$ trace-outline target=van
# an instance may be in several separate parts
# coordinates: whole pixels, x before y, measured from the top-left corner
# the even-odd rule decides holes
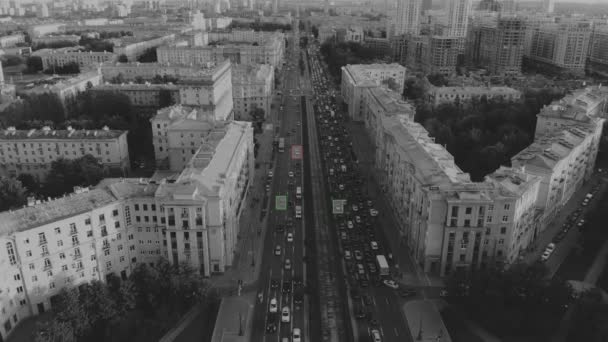
[[[298,205],[295,208],[295,217],[297,218],[301,218],[302,216],[302,207]]]
[[[296,187],[296,197],[297,199],[301,199],[302,195],[301,197],[301,191],[302,191],[300,186]]]

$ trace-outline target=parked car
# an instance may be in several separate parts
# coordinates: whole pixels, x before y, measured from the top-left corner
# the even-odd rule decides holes
[[[393,289],[398,289],[399,287],[399,286],[395,281],[391,280],[384,280],[383,283],[387,286]]]

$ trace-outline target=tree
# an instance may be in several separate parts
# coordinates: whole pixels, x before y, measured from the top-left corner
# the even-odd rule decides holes
[[[28,74],[29,73],[36,73],[43,70],[43,65],[41,57],[37,56],[32,56],[27,59],[26,65]]]
[[[312,33],[316,40],[317,38],[318,40],[319,31],[318,29],[314,24],[311,28]]]
[[[153,63],[157,62],[157,53],[156,48],[149,48],[137,59],[139,62],[146,63]]]
[[[23,186],[21,182],[15,178],[0,177],[0,210],[4,211],[13,208],[19,207],[23,205],[27,202],[26,194],[26,190]]]
[[[47,196],[58,196],[63,194],[72,192],[75,186],[86,186],[95,185],[104,177],[104,170],[102,165],[96,158],[88,154],[80,158],[69,160],[71,159],[59,158],[51,163],[51,169],[48,174],[47,179],[44,186],[43,191]]]
[[[175,104],[172,95],[171,91],[166,89],[161,89],[159,92],[159,106],[162,108],[170,106]]]
[[[40,188],[40,185],[38,181],[30,174],[26,173],[21,173],[17,178],[17,180],[21,182],[22,186],[26,188],[27,192],[36,194]]]
[[[439,87],[442,86],[446,86],[448,85],[448,81],[446,77],[442,74],[436,73],[435,74],[431,74],[427,76],[428,81],[435,86]]]
[[[23,60],[24,59],[19,56],[15,55],[4,55],[0,60],[3,67],[15,66],[23,64]]]
[[[122,54],[118,56],[118,62],[123,63],[127,63],[128,61],[128,57],[124,54]]]
[[[262,131],[262,127],[263,123],[265,120],[265,112],[262,108],[256,107],[249,113],[251,117],[254,127],[254,132],[259,133]]]

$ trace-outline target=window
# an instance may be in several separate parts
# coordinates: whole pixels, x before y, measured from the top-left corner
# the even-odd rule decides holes
[[[62,240],[58,240],[57,243],[58,247],[64,246],[63,245],[63,241]]]
[[[91,223],[91,219],[90,218],[86,218],[85,221],[85,225],[90,225]]]
[[[26,252],[26,256],[29,257],[33,256],[32,255],[32,254],[31,250],[27,250]]]
[[[451,217],[457,217],[458,215],[458,206],[453,206],[452,208]]]
[[[109,260],[107,263],[106,261],[106,268],[109,269],[110,269],[112,264],[111,263]]]
[[[62,265],[62,271],[67,271],[68,270],[68,266],[66,265]]]
[[[44,244],[48,241],[46,241],[45,233],[40,233],[38,234],[39,236],[39,244]]]
[[[111,255],[110,254],[110,253],[109,249],[105,249],[104,251],[104,255],[107,256]]]
[[[15,274],[14,276],[14,280],[17,281],[21,280],[20,275],[21,274]]]
[[[36,269],[35,268],[35,265],[32,263],[29,264],[29,269],[32,270]]]
[[[489,205],[488,208],[489,211],[492,211],[494,209],[494,205]]]
[[[135,211],[139,211],[139,204],[135,204],[134,207]]]
[[[502,222],[508,222],[508,216],[503,216],[502,218]]]
[[[37,276],[35,275],[33,276],[32,277],[32,281],[35,282],[38,280]]]
[[[472,207],[466,207],[465,212],[466,215],[470,215],[472,212]]]
[[[505,204],[504,206],[504,210],[510,210],[510,204]]]
[[[56,234],[60,234],[61,232],[61,231],[60,227],[56,227],[54,230]]]
[[[487,216],[486,221],[487,223],[491,223],[492,221],[492,216]]]
[[[101,222],[102,224],[105,223],[105,216],[104,214],[100,214],[99,217],[100,224]]]
[[[87,237],[92,237],[93,235],[93,234],[92,230],[88,230],[90,231],[87,231]]]
[[[7,252],[9,257],[9,261],[10,265],[15,265],[16,263],[16,258],[12,242],[8,242],[6,245],[7,249]]]
[[[56,283],[53,282],[49,283],[49,287],[50,289],[54,289],[55,288],[55,284]]]
[[[143,204],[143,210],[146,211],[148,210],[148,205],[147,204]]]
[[[459,257],[459,261],[461,262],[465,262],[466,255],[464,254],[460,254]]]
[[[498,244],[502,245],[503,243],[504,245],[504,239],[499,239]]]
[[[65,259],[65,254],[64,253],[60,253],[59,255],[60,259]]]
[[[22,286],[18,286],[17,289],[17,293],[23,293],[23,287]]]
[[[119,221],[115,221],[115,228],[120,228],[120,222]]]
[[[45,268],[49,268],[51,267],[51,263],[50,259],[46,258],[45,260],[44,258],[44,266]]]
[[[119,213],[117,209],[115,209],[114,211],[113,209],[112,215],[115,217],[119,215]]]

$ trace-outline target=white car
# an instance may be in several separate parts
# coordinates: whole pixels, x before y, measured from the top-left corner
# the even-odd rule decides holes
[[[552,253],[551,251],[547,250],[545,250],[541,256],[541,261],[545,261],[548,260]]]
[[[353,222],[350,220],[347,221],[347,226],[349,229],[353,229],[354,227]]]
[[[555,249],[556,245],[553,243],[549,243],[546,248],[545,251],[548,251],[552,253]]]
[[[344,184],[339,184],[339,190],[343,191],[345,188]]]
[[[301,332],[299,328],[295,328],[293,329],[292,338],[292,342],[301,342]]]
[[[289,259],[285,259],[284,266],[284,267],[286,270],[290,270],[291,268],[291,260]]]
[[[395,281],[391,280],[384,280],[383,283],[387,286],[394,289],[398,289],[399,287],[399,286]]]
[[[361,223],[361,217],[357,215],[356,217],[355,215],[355,222],[359,224]]]
[[[293,235],[292,233],[288,233],[287,236],[287,242],[293,242]]]
[[[350,260],[352,257],[350,250],[345,250],[344,253],[344,257],[346,260]]]
[[[375,241],[371,241],[370,243],[372,251],[373,250],[378,250],[379,247],[377,242]]]
[[[285,306],[284,308],[283,306],[281,318],[281,322],[285,323],[289,323],[290,321],[290,312],[289,307]]]
[[[372,338],[373,342],[382,342],[381,335],[379,331],[380,330],[374,329],[370,331],[370,335]]]
[[[271,178],[273,177],[273,171],[269,171],[268,173],[268,177]]]
[[[352,210],[353,212],[357,212],[359,208],[358,207],[357,205],[352,205]]]
[[[280,256],[282,251],[281,248],[280,244],[279,246],[278,244],[275,248],[274,253],[276,256]]]
[[[272,298],[269,305],[269,311],[270,313],[274,313],[278,312],[278,302],[276,298]]]
[[[378,215],[378,211],[377,210],[372,208],[371,210],[370,208],[370,214],[372,217],[376,217]]]
[[[290,170],[288,174],[290,178],[293,178],[294,177],[294,173],[291,171]]]

